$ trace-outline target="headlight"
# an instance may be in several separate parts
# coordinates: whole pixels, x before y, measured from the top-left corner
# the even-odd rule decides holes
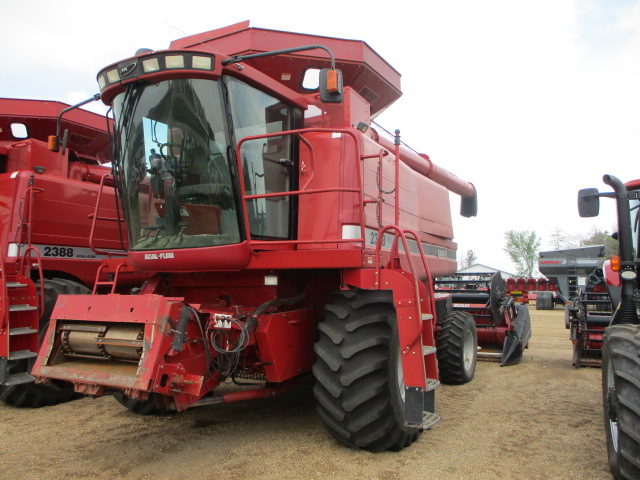
[[[631,270],[625,270],[620,273],[621,278],[627,280],[632,280],[636,279],[637,275],[637,274],[635,271]]]

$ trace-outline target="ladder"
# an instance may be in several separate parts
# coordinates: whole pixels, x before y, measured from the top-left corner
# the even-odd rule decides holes
[[[24,238],[26,243],[19,243],[20,256],[10,263],[6,259],[4,253],[0,250],[0,328],[0,385],[10,386],[33,382],[34,378],[29,374],[38,354],[40,333],[39,328],[40,315],[43,310],[43,292],[38,292],[35,284],[31,277],[32,268],[38,271],[41,285],[43,285],[43,273],[38,250],[31,245],[31,221],[35,194],[44,191],[34,186],[34,176],[31,175],[29,184],[20,203],[19,212],[20,221],[16,236],[17,240]],[[31,260],[34,253],[36,260]],[[21,247],[26,247],[23,253]]]
[[[0,331],[0,385],[9,386],[32,382],[34,379],[29,373],[37,355],[39,346],[39,303],[35,285],[28,276],[19,274],[11,275],[5,275],[3,270],[2,278],[3,290],[3,298],[1,303],[2,327]],[[13,368],[15,364],[23,364],[23,368]]]

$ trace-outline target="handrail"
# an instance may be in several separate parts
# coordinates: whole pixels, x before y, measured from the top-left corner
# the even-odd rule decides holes
[[[405,233],[403,229],[395,225],[389,225],[379,230],[378,238],[376,244],[374,265],[376,278],[378,279],[378,289],[380,289],[380,272],[381,268],[380,261],[383,237],[386,232],[390,230],[394,230],[394,241],[391,247],[391,252],[397,251],[397,241],[399,237],[401,239],[408,262],[411,273],[414,279],[414,284],[416,303],[420,310],[419,301],[420,297],[418,283],[419,285],[419,278],[416,271],[415,266],[411,257],[409,248]],[[421,248],[420,242],[418,241],[419,248],[424,259],[424,254]]]
[[[102,271],[108,268],[108,264],[106,262],[102,262],[97,271],[93,289],[92,291],[92,295],[96,295],[99,286],[111,285],[111,289],[110,293],[114,295],[116,288],[121,269],[127,265],[127,261],[121,261],[117,266],[114,273],[113,280],[104,282],[99,281]]]
[[[17,267],[17,272],[26,277],[31,277],[32,264],[31,253],[35,251],[35,265],[37,265],[38,275],[40,283],[40,295],[36,292],[38,304],[38,315],[41,316],[44,312],[44,277],[39,250],[31,244],[32,236],[31,224],[34,205],[34,194],[44,192],[44,189],[34,186],[35,180],[34,175],[30,173],[29,184],[22,198],[18,213],[21,221],[21,228],[25,228],[26,232],[26,248],[19,261]],[[8,297],[8,291],[6,285],[6,278],[4,274],[5,261],[3,255],[2,259],[3,283],[5,288],[3,301]],[[25,200],[29,199],[28,201],[25,213]],[[21,246],[18,238],[16,243]],[[6,321],[8,326],[8,315]],[[20,235],[17,230],[16,235]]]
[[[416,231],[410,230],[405,230],[405,232],[410,234],[414,239],[417,243],[420,255],[421,260],[423,264],[427,278],[427,285],[433,285],[433,280],[430,270],[428,267],[426,256],[423,249],[421,240],[420,240]],[[427,294],[430,298],[430,302],[431,312],[435,314],[435,300],[434,296],[430,294],[429,288],[426,288]],[[410,262],[412,259],[407,251],[407,255]]]
[[[241,138],[236,147],[236,158],[239,175],[241,197],[246,210],[246,201],[263,198],[284,197],[336,192],[350,192],[359,194],[361,205],[364,205],[363,187],[361,169],[359,164],[356,173],[356,181],[357,187],[337,187],[306,190],[315,173],[316,159],[312,144],[304,138],[304,134],[318,133],[347,134],[353,139],[356,152],[355,156],[360,162],[363,158],[360,153],[360,147],[357,134],[353,131],[348,129],[314,128],[292,130],[275,132]],[[244,180],[241,147],[245,142],[268,138],[286,136],[295,136],[301,140],[309,150],[312,166],[311,176],[300,190],[252,195],[247,195]],[[360,238],[351,239],[313,240],[271,240],[263,241],[251,239],[251,233],[248,215],[244,215],[245,229],[247,236],[250,245],[290,244],[295,245],[329,243],[360,243],[364,248],[365,242],[365,236],[364,213],[360,220]],[[340,216],[337,220],[340,224]]]
[[[34,175],[31,173],[29,180],[29,184],[20,200],[20,203],[18,209],[18,217],[21,219],[20,228],[16,229],[15,244],[22,245],[19,238],[21,229],[25,229],[26,244],[29,248],[31,245],[31,222],[34,205],[34,193],[40,193],[44,192],[44,189],[34,186]],[[24,201],[28,199],[28,203]],[[25,212],[25,208],[28,210]]]
[[[38,297],[38,313],[40,317],[44,312],[44,276],[41,262],[40,253],[36,247],[29,245],[20,260],[18,267],[18,272],[29,278],[32,267],[31,252],[35,252],[36,256],[36,262],[40,284],[41,293]]]
[[[99,186],[99,190],[93,214],[88,216],[92,221],[89,239],[89,246],[96,255],[105,255],[109,257],[114,256],[125,256],[127,255],[126,251],[111,251],[98,249],[95,245],[95,232],[97,220],[101,220],[118,222],[120,229],[120,218],[105,217],[99,216],[99,211],[104,189],[106,178],[112,176],[107,173],[102,176]]]
[[[0,318],[0,335],[4,330],[9,322],[9,309],[7,308],[8,290],[5,271],[6,265],[4,254],[0,248],[0,281],[2,285],[2,298],[0,301],[0,307],[2,310],[2,315]]]

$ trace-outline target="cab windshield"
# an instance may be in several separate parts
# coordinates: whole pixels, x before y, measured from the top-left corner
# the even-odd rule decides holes
[[[115,156],[119,179],[119,190],[129,231],[129,248],[133,250],[149,250],[202,247],[240,243],[246,236],[240,210],[238,174],[235,157],[235,143],[243,137],[285,130],[291,127],[291,109],[275,99],[235,79],[220,81],[197,79],[175,79],[152,84],[134,84],[114,99],[115,135]],[[242,150],[245,190],[250,195],[290,190],[293,164],[290,140],[280,139],[275,164],[270,155],[266,139],[245,142]],[[253,199],[247,203],[251,235],[258,238],[289,238],[291,230],[289,196],[273,200]]]

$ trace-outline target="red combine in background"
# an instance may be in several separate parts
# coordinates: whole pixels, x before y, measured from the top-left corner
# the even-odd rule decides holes
[[[74,395],[72,385],[54,381],[39,385],[34,384],[30,371],[58,294],[87,294],[94,287],[97,271],[105,256],[96,254],[89,243],[97,198],[102,188],[104,199],[99,215],[116,217],[114,189],[100,185],[103,176],[110,173],[107,125],[104,117],[57,102],[0,98],[0,250],[0,399],[12,405],[34,407],[53,404],[70,399]],[[103,222],[94,230],[94,243],[105,248],[124,250],[117,224]],[[60,125],[64,130],[64,142],[57,153],[48,149],[48,137],[55,135]]]

